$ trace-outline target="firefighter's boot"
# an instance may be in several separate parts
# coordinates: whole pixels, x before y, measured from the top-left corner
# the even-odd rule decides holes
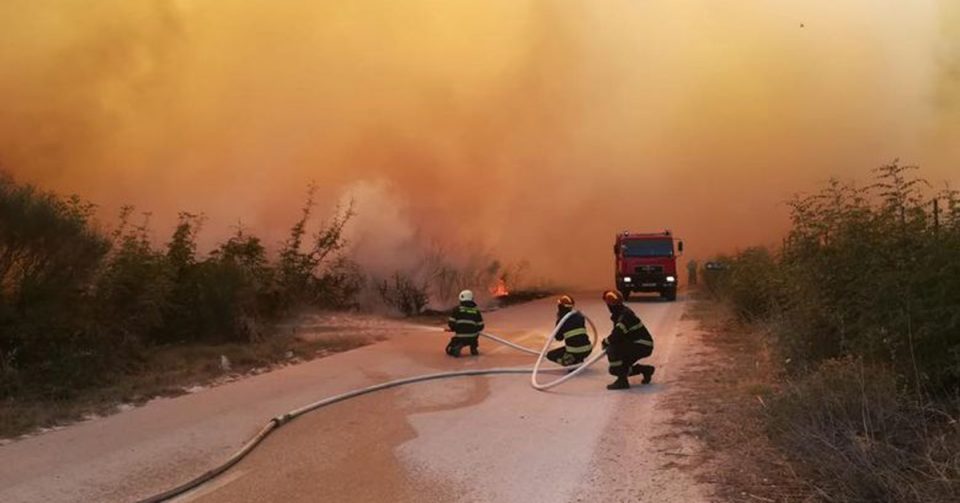
[[[605,387],[609,390],[621,390],[630,388],[629,382],[625,376],[620,376],[612,383]]]
[[[479,354],[478,345],[471,345],[470,348],[470,354],[473,356],[478,356]]]
[[[446,352],[448,355],[456,358],[460,356],[460,352],[462,348],[462,346],[458,344],[451,342],[446,348]]]
[[[632,376],[636,376],[642,374],[643,372],[640,364],[635,364],[630,368],[630,372],[629,375]]]
[[[649,384],[655,371],[655,367],[651,366],[645,366],[642,370],[643,375],[642,384]]]

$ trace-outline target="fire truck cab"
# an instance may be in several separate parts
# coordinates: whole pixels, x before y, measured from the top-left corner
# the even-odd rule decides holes
[[[627,300],[632,292],[659,293],[661,297],[669,301],[675,301],[677,296],[678,279],[676,259],[683,251],[683,241],[675,240],[670,230],[657,233],[631,233],[626,231],[617,235],[614,247],[615,261],[615,279],[617,288]]]

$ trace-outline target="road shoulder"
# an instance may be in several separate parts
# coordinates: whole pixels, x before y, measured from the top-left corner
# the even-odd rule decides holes
[[[692,328],[685,336],[691,340],[694,349],[689,363],[677,376],[675,392],[662,403],[675,417],[669,439],[679,444],[695,442],[701,447],[671,462],[700,482],[713,488],[715,501],[791,502],[804,500],[802,484],[783,456],[770,442],[764,427],[764,399],[776,386],[776,369],[766,337],[739,324],[723,306],[713,301],[700,299],[690,303],[684,326]]]
[[[690,344],[696,325],[692,320],[683,320],[685,309],[668,310],[668,318],[658,325],[668,328],[666,333],[655,333],[656,348],[648,363],[658,367],[652,384],[640,385],[635,381],[631,389],[623,393],[628,396],[621,400],[605,427],[592,463],[590,474],[581,485],[581,489],[571,501],[656,501],[660,503],[702,501],[708,501],[712,490],[709,484],[696,478],[688,466],[691,459],[703,450],[701,439],[677,426],[686,420],[686,412],[670,407],[682,393],[682,379],[688,367],[699,364],[700,354],[696,352],[696,346]]]

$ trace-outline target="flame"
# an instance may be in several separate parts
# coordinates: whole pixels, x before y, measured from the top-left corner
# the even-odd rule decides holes
[[[505,280],[503,278],[499,278],[495,285],[490,288],[490,291],[493,296],[497,298],[505,297],[510,295],[510,292]]]

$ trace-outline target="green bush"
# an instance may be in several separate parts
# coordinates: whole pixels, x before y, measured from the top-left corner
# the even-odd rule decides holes
[[[114,234],[113,248],[103,265],[88,301],[89,307],[95,314],[95,324],[91,326],[86,338],[102,340],[116,347],[118,356],[122,356],[127,365],[134,363],[127,357],[153,342],[152,335],[164,329],[166,320],[165,316],[177,285],[174,271],[163,252],[153,248],[149,240],[149,219],[146,215],[142,224],[131,228],[128,222],[132,208],[125,208],[121,216],[121,222]]]
[[[90,321],[84,301],[110,247],[109,241],[89,225],[93,207],[74,198],[66,199],[30,187],[15,184],[11,178],[0,174],[0,398],[37,387],[34,376],[41,376],[45,382],[84,383],[95,377],[85,370],[87,366],[100,364],[106,348],[103,341],[85,337]]]
[[[140,371],[145,350],[160,344],[243,342],[258,340],[268,335],[270,324],[302,307],[345,308],[353,305],[364,279],[357,266],[339,255],[344,246],[343,231],[353,214],[351,208],[338,212],[311,237],[306,234],[314,202],[312,186],[305,210],[281,249],[276,263],[271,263],[260,239],[240,231],[205,256],[198,253],[196,242],[203,216],[184,213],[165,248],[151,244],[148,214],[138,226],[130,223],[132,208],[123,208],[117,228],[108,236],[92,224],[93,206],[76,198],[65,198],[14,182],[10,177],[0,174],[0,399],[24,395],[65,398],[85,387],[94,386],[119,373]]]
[[[305,306],[341,307],[353,305],[363,280],[356,265],[339,255],[346,245],[343,233],[346,226],[354,215],[352,203],[346,208],[337,208],[331,221],[322,223],[320,230],[310,237],[307,230],[315,205],[315,187],[311,185],[308,192],[308,197],[300,218],[291,229],[289,237],[281,249],[272,293],[273,301],[270,309],[279,316]]]
[[[731,267],[713,280],[711,290],[730,301],[744,319],[777,319],[782,350],[801,368],[815,368],[819,361],[846,356],[863,357],[869,361],[893,365],[899,376],[907,378],[916,386],[938,392],[954,390],[960,382],[960,221],[956,193],[948,190],[931,196],[926,193],[927,183],[913,175],[915,168],[893,164],[878,169],[875,182],[864,187],[832,181],[817,194],[796,197],[791,203],[793,225],[778,255],[752,248],[729,260]]]
[[[258,340],[264,336],[260,325],[273,317],[267,306],[271,300],[269,296],[275,271],[268,262],[265,248],[258,238],[239,230],[236,234],[215,249],[204,260],[197,260],[189,255],[181,255],[190,258],[176,267],[176,286],[164,328],[166,334],[156,337],[157,342],[202,341],[218,343],[227,342],[248,342]],[[178,244],[179,235],[191,235],[185,230],[175,232],[167,257],[172,258],[175,250],[189,249]],[[190,222],[182,220],[179,228],[190,227]]]
[[[777,253],[752,248],[722,261],[728,266],[705,276],[710,292],[731,304],[742,319],[763,323],[775,337],[791,374],[784,390],[770,399],[769,420],[772,436],[803,470],[823,501],[864,502],[960,501],[960,404],[956,401],[960,379],[960,216],[956,192],[947,190],[931,195],[927,183],[914,175],[916,169],[894,163],[877,170],[875,182],[864,187],[832,181],[816,193],[791,200],[792,227]]]
[[[722,283],[715,285],[734,305],[738,315],[745,319],[759,319],[769,316],[779,304],[780,284],[779,272],[775,258],[771,252],[764,248],[748,248],[732,259],[725,262],[727,270],[722,272]]]

